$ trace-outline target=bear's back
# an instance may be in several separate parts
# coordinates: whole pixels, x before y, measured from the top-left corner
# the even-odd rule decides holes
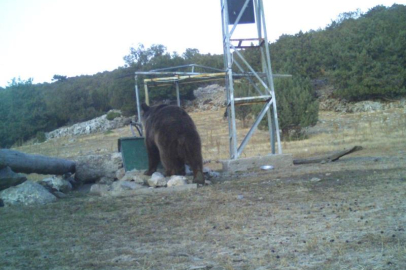
[[[152,112],[148,120],[147,120],[152,127],[161,129],[166,128],[172,131],[172,130],[176,132],[180,132],[184,130],[195,130],[196,128],[194,123],[190,116],[181,108],[176,106],[166,105],[162,105],[164,106],[159,106],[155,108],[154,112]]]

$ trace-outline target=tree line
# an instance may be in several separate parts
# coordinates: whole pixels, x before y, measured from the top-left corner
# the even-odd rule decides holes
[[[291,35],[282,35],[276,42],[269,44],[272,58],[272,66],[274,73],[285,73],[293,75],[292,79],[275,80],[281,129],[286,132],[290,129],[299,129],[317,122],[317,102],[311,81],[322,78],[335,87],[334,95],[338,98],[343,98],[354,101],[375,98],[395,98],[406,94],[406,5],[394,5],[391,7],[377,6],[366,13],[352,12],[342,14],[324,29]],[[168,52],[164,45],[153,45],[147,49],[141,44],[136,48],[131,48],[129,54],[124,57],[124,66],[110,72],[103,72],[90,76],[67,77],[60,74],[54,75],[52,83],[33,84],[32,78],[27,80],[13,79],[6,88],[0,88],[0,147],[8,147],[34,137],[38,133],[50,131],[56,128],[97,117],[112,109],[120,109],[126,116],[135,114],[134,72],[191,64],[195,64],[223,69],[223,55],[201,54],[199,50],[190,48],[181,54]],[[151,100],[175,99],[174,86],[165,86],[150,92]],[[258,51],[247,49],[242,52],[255,69],[261,70]],[[193,99],[193,91],[201,84],[181,86],[181,99]],[[140,86],[144,76],[138,76]],[[236,89],[243,95],[247,90]],[[140,90],[141,100],[144,93]]]
[[[274,43],[270,45],[273,63],[277,70],[312,79],[325,78],[335,87],[334,95],[338,98],[344,98],[351,101],[356,101],[377,98],[395,98],[406,94],[406,6],[396,4],[390,7],[376,6],[363,15],[358,11],[341,14],[338,19],[334,21],[323,30],[313,31],[306,33],[300,32],[295,35],[283,35]]]

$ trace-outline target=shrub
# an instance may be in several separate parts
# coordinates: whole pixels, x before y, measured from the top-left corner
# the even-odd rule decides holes
[[[109,111],[107,114],[106,118],[110,121],[115,119],[116,118],[121,116],[121,113],[119,112],[113,111]]]
[[[283,78],[275,80],[275,88],[277,104],[277,108],[279,127],[282,132],[283,138],[288,140],[305,138],[302,128],[315,125],[318,120],[318,102],[313,93],[313,89],[310,82],[310,79],[306,79],[298,77],[290,79]],[[260,124],[260,129],[264,129],[268,128],[266,116]],[[262,106],[255,106],[254,112],[258,113],[262,108]]]
[[[234,92],[236,97],[246,97],[251,96],[253,91],[252,87],[247,80],[243,79],[242,80],[234,85]],[[236,118],[241,120],[244,128],[247,127],[247,119],[252,112],[252,106],[250,105],[241,105],[239,106],[235,106],[235,110]]]
[[[36,134],[36,140],[40,143],[42,143],[46,141],[46,136],[44,132],[42,131],[38,131]]]

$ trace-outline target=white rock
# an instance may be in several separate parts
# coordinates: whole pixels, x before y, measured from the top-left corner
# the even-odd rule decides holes
[[[46,204],[58,200],[54,195],[49,192],[46,188],[39,184],[28,180],[23,183],[19,185],[3,190],[0,194],[0,198],[3,202],[5,206],[16,205]]]
[[[101,184],[110,185],[114,182],[114,178],[110,177],[107,177],[105,176],[101,178],[98,183]]]
[[[116,173],[116,178],[120,180],[121,179],[126,175],[125,168],[121,168],[117,170]]]
[[[88,134],[105,131],[121,127],[128,125],[131,120],[130,118],[123,117],[119,117],[111,121],[107,120],[106,115],[104,115],[93,119],[86,122],[78,123],[68,127],[63,127],[46,134],[47,141],[49,139],[69,136],[76,135],[84,134]],[[113,111],[120,112],[115,110]]]
[[[46,178],[41,181],[43,185],[44,185],[52,190],[55,190],[64,193],[68,192],[72,190],[72,186],[70,182],[64,179],[55,176],[51,176],[53,177]]]
[[[139,176],[134,176],[131,181],[141,185],[144,185],[145,182],[143,178]]]
[[[317,182],[321,181],[321,179],[316,177],[314,177],[309,181],[313,182]]]
[[[205,167],[203,168],[203,172],[205,176],[205,177],[212,178],[218,178],[220,177],[220,173],[217,172],[210,169],[211,168]]]
[[[93,194],[102,195],[110,191],[110,187],[109,185],[99,184],[93,184],[90,189],[89,193]]]
[[[104,154],[102,155],[90,155],[78,157],[76,159],[76,167],[75,180],[79,183],[91,183],[99,181],[103,177],[115,178],[117,170],[121,168],[120,164],[119,164],[113,159],[111,154]]]
[[[148,178],[148,185],[152,187],[163,187],[167,185],[167,183],[164,176],[160,173],[159,172],[155,172],[155,174],[154,172],[149,180]]]
[[[119,190],[132,190],[140,188],[142,188],[142,185],[138,184],[134,182],[129,181],[125,181],[119,180],[121,181],[117,181],[112,184],[112,190],[118,191]]]
[[[144,182],[143,175],[141,175],[141,171],[133,170],[125,173],[125,175],[117,179],[124,181],[131,181],[136,183],[139,184],[143,185],[145,181]]]
[[[116,152],[111,155],[111,160],[113,163],[114,164],[118,166],[118,167],[122,167],[123,166],[123,162],[122,153],[120,152]]]
[[[179,186],[188,184],[187,183],[187,178],[183,176],[179,176],[175,175],[173,176],[169,179],[169,180],[167,184],[168,187]]]

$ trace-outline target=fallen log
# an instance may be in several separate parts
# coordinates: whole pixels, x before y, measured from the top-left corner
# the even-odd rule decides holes
[[[341,157],[363,149],[362,146],[355,146],[350,149],[341,151],[336,151],[330,154],[324,155],[324,156],[308,158],[304,159],[294,159],[293,162],[294,165],[306,164],[315,163],[322,163],[333,162],[337,160]]]
[[[68,173],[75,173],[75,162],[73,161],[59,158],[55,158],[39,155],[26,154],[18,151],[6,149],[0,149],[0,169],[8,166],[15,172],[27,173],[48,174],[62,175]]]

